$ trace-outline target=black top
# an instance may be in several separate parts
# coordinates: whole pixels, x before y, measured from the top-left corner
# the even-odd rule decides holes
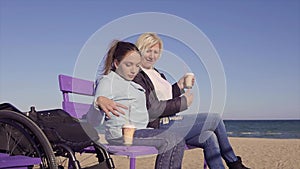
[[[187,102],[186,97],[180,97],[183,91],[181,91],[176,82],[172,86],[172,99],[160,101],[159,100],[155,92],[154,86],[152,82],[148,76],[144,71],[140,71],[134,79],[133,81],[141,85],[146,91],[146,105],[148,110],[149,116],[149,120],[148,127],[155,128],[159,128],[159,121],[161,117],[165,117],[170,116],[187,109]],[[155,69],[160,74],[162,78],[166,79],[164,75],[157,70]]]

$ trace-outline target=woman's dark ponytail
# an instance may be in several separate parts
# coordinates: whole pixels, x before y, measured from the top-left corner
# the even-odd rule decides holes
[[[126,42],[115,40],[111,43],[111,46],[106,55],[107,55],[103,72],[104,72],[104,75],[107,75],[110,71],[114,71],[116,68],[114,64],[114,62],[115,60],[119,62],[121,62],[128,52],[133,51],[135,51],[141,55],[141,54],[137,47],[133,44],[129,42]]]
[[[107,55],[105,63],[104,71],[104,75],[106,75],[113,69],[115,69],[113,62],[115,58],[115,56],[114,56],[116,52],[115,52],[119,42],[118,40],[114,40],[111,44],[111,46],[108,52],[107,51]]]

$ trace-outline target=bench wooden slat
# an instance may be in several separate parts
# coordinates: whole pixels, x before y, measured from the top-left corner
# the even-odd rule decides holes
[[[91,104],[80,103],[72,102],[67,102],[63,101],[62,103],[63,109],[64,110],[70,114],[72,116],[78,118],[82,118],[82,116],[86,114],[88,111],[91,105]]]
[[[41,163],[41,159],[39,158],[35,158],[21,155],[11,156],[7,154],[0,153],[0,168],[17,168],[19,169],[24,168],[24,169],[33,165],[37,165]]]
[[[94,94],[94,83],[91,81],[81,79],[72,77],[70,76],[63,75],[59,75],[59,82],[60,90],[63,92],[79,94],[84,95],[93,96]]]

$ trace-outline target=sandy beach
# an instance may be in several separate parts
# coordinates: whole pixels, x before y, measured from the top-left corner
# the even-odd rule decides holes
[[[300,169],[300,139],[274,139],[252,138],[238,138],[234,137],[229,139],[237,155],[241,156],[244,163],[248,167],[255,169]],[[203,154],[202,149],[194,149],[185,151],[183,162],[183,169],[198,169],[203,168]],[[153,169],[155,161],[156,156],[151,156],[142,157],[137,159],[137,169]],[[129,169],[129,160],[127,157],[115,156],[112,155],[116,168],[117,169]],[[81,155],[81,159],[85,155]]]

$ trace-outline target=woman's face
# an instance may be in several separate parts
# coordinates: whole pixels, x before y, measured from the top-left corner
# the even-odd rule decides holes
[[[156,62],[159,58],[160,54],[160,48],[158,43],[153,46],[149,48],[142,52],[143,57],[142,58],[141,66],[146,69],[149,69],[153,67]]]
[[[135,51],[131,51],[126,54],[126,55],[122,60],[121,62],[115,61],[114,62],[116,68],[115,72],[125,79],[126,80],[133,80],[135,76],[136,76],[140,69],[139,66],[141,62],[141,56]]]

